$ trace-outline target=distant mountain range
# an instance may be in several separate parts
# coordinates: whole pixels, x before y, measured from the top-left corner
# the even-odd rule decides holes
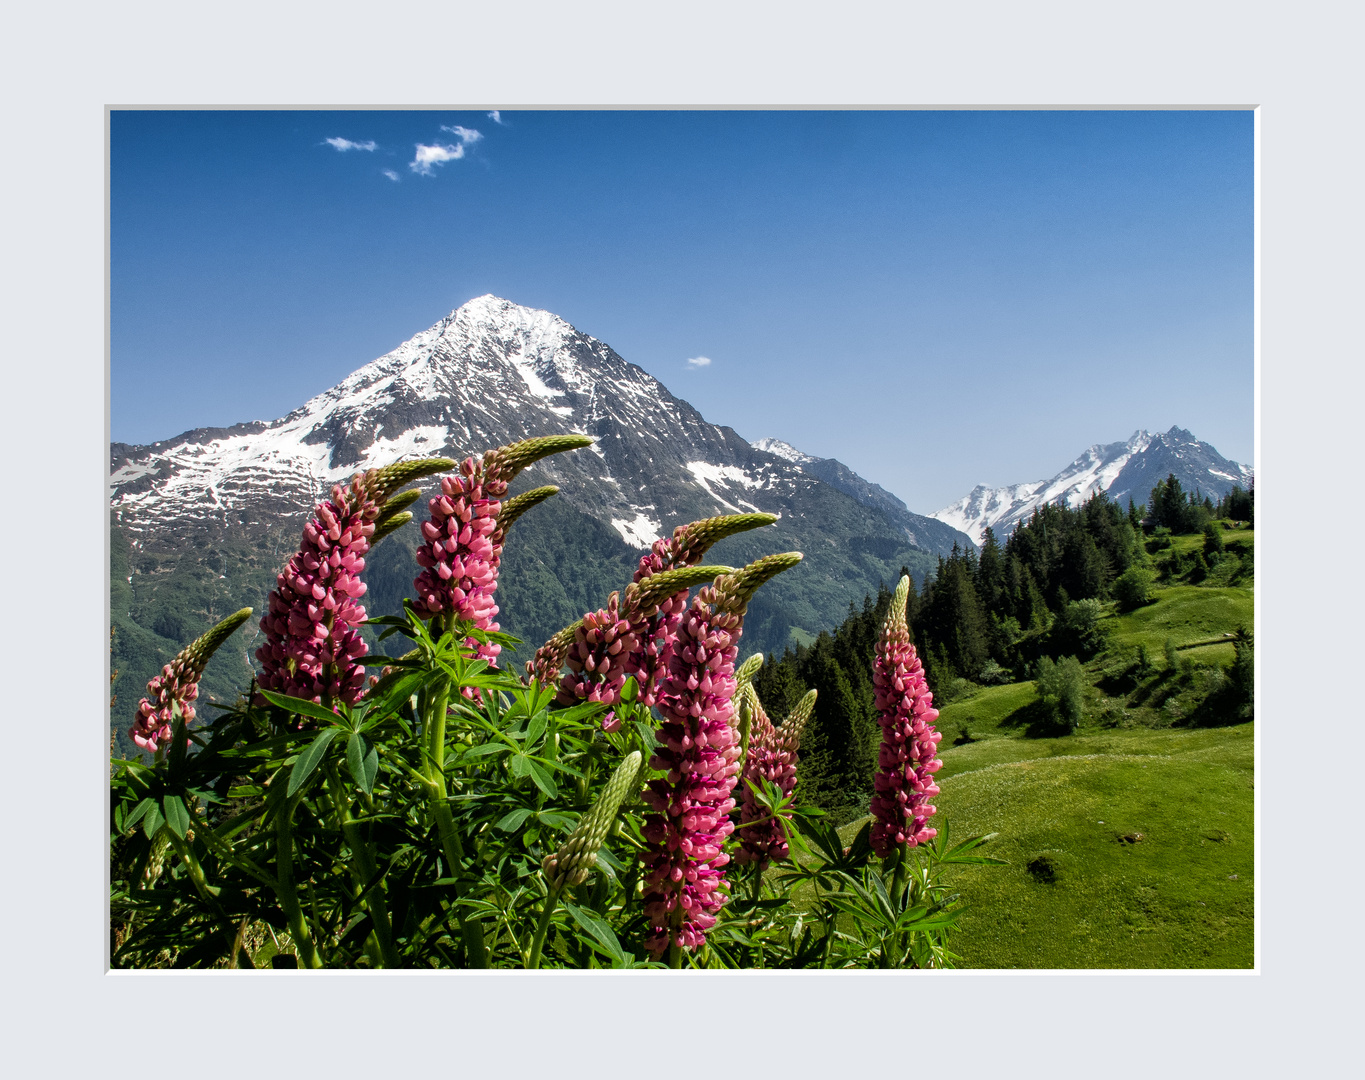
[[[1222,457],[1214,447],[1195,438],[1189,431],[1173,426],[1169,431],[1153,435],[1141,429],[1124,442],[1096,444],[1051,479],[996,488],[978,485],[967,496],[933,513],[930,517],[967,534],[980,545],[986,528],[991,528],[1001,543],[1019,522],[1027,520],[1038,506],[1061,502],[1070,507],[1078,506],[1100,490],[1124,506],[1130,499],[1139,505],[1146,503],[1155,484],[1173,474],[1187,491],[1197,491],[1216,500],[1231,491],[1235,484],[1248,489],[1253,481],[1252,469]]]
[[[628,583],[640,551],[681,523],[717,514],[759,510],[779,515],[778,525],[724,540],[710,556],[734,566],[772,551],[801,550],[807,558],[760,590],[746,619],[745,649],[777,650],[840,624],[853,604],[908,568],[920,582],[965,534],[909,511],[898,499],[834,461],[811,458],[773,440],[751,445],[729,428],[716,426],[638,367],[553,314],[484,295],[280,419],[191,431],[147,446],[110,445],[112,601],[118,716],[130,715],[149,675],[216,619],[246,604],[261,612],[276,574],[297,544],[302,524],[331,485],[361,470],[409,457],[443,454],[457,459],[530,436],[583,431],[598,441],[589,449],[553,456],[527,469],[513,491],[553,482],[561,494],[520,519],[509,538],[498,594],[501,626],[525,640],[524,653]],[[366,606],[374,615],[396,611],[415,577],[415,523],[378,545],[368,561]],[[204,680],[210,695],[229,696],[250,679],[256,625],[251,623]]]

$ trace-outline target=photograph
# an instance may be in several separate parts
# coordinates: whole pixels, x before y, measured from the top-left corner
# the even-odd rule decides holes
[[[1258,123],[1254,108],[252,108],[106,107],[108,410],[108,969],[686,971],[1257,971],[1256,614]]]

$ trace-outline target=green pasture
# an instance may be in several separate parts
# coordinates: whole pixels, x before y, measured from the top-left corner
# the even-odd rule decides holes
[[[1253,723],[1235,727],[1195,731],[1127,731],[1057,739],[993,739],[943,750],[937,820],[950,822],[953,837],[998,832],[988,851],[1010,865],[959,869],[954,880],[968,906],[952,942],[962,968],[1088,969],[1093,968],[1250,968],[1253,964],[1254,863],[1253,824]],[[862,825],[861,819],[840,829],[849,840]]]
[[[1155,590],[1156,602],[1105,621],[1111,628],[1111,645],[1133,649],[1145,643],[1153,656],[1159,655],[1166,638],[1172,638],[1178,647],[1219,637],[1241,624],[1249,629],[1253,626],[1254,593],[1251,588],[1209,588],[1194,586],[1176,586]],[[1232,658],[1231,644],[1214,646],[1219,651],[1209,653],[1221,662],[1230,663]],[[1198,659],[1203,650],[1197,650],[1192,654]]]

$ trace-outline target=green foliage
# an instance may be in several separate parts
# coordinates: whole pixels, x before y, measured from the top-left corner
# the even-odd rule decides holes
[[[1068,656],[1055,663],[1049,657],[1042,657],[1036,666],[1034,681],[1039,697],[1051,712],[1054,722],[1063,731],[1074,732],[1079,728],[1083,715],[1084,692],[1086,681],[1082,667],[1074,656]]]
[[[1154,577],[1151,571],[1141,566],[1132,566],[1114,581],[1112,592],[1120,610],[1129,611],[1150,603],[1153,598]]]

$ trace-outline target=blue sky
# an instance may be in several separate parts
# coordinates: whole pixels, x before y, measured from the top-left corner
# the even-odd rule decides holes
[[[927,513],[983,483],[996,485],[1048,478],[1091,444],[1179,424],[1240,462],[1253,461],[1253,126],[1250,112],[501,112],[114,112],[111,117],[111,437],[143,444],[195,427],[279,417],[481,293],[553,311],[645,369],[707,416],[752,440],[772,434],[814,455],[836,457]]]

